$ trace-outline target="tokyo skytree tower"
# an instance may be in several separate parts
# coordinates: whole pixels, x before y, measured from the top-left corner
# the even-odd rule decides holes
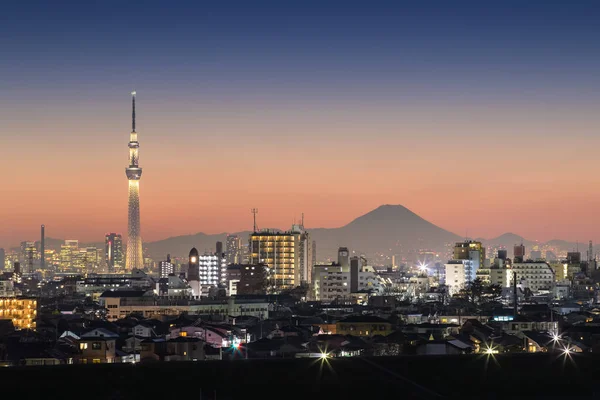
[[[128,236],[126,254],[126,270],[138,269],[142,269],[144,266],[142,250],[142,241],[140,229],[139,187],[139,184],[143,169],[138,166],[139,158],[139,144],[135,127],[135,101],[136,91],[132,93],[132,131],[130,135],[129,148],[129,165],[126,169],[126,174],[129,185],[128,210]]]

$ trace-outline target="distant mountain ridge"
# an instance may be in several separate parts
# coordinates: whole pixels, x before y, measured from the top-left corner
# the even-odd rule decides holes
[[[344,246],[357,253],[368,255],[380,253],[398,253],[402,250],[423,249],[443,250],[445,244],[462,240],[460,236],[441,228],[422,218],[405,207],[400,205],[383,205],[355,219],[346,225],[338,228],[307,228],[311,236],[311,240],[316,240],[318,259],[334,258],[338,248]],[[179,236],[144,244],[152,258],[161,259],[168,253],[179,256],[186,255],[192,247],[196,247],[200,250],[207,250],[214,251],[216,241],[226,241],[226,233],[207,235],[202,232],[192,235]],[[237,235],[246,241],[250,233],[249,231],[231,233]]]
[[[442,253],[448,249],[445,245],[464,240],[461,236],[439,227],[416,214],[402,205],[392,205],[386,204],[356,218],[347,224],[337,228],[307,228],[312,240],[316,240],[318,260],[335,259],[338,248],[343,246],[358,254],[363,254],[367,256],[401,254],[421,249],[427,249]],[[186,257],[192,247],[196,247],[201,252],[215,252],[216,241],[222,241],[225,247],[227,233],[210,234],[200,233],[176,236],[152,242],[145,242],[144,247],[148,255],[156,261],[165,259],[167,254],[176,257]],[[536,245],[548,244],[560,250],[571,250],[577,247],[576,243],[556,239],[545,243],[540,243],[528,240],[516,234],[508,232],[492,239],[476,238],[488,247],[505,247],[512,258],[513,246],[521,243],[525,245],[528,252]],[[64,241],[60,239],[46,238],[46,248],[59,249]],[[231,232],[240,237],[245,244],[248,240],[251,231]],[[94,246],[102,248],[105,243],[81,243],[79,247]],[[587,244],[579,243],[579,248],[585,258]],[[599,252],[600,246],[595,246],[594,251]]]

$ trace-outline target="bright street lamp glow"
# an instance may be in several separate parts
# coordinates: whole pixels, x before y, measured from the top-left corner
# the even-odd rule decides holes
[[[329,355],[326,353],[321,353],[320,356],[320,358],[324,359],[328,358]]]

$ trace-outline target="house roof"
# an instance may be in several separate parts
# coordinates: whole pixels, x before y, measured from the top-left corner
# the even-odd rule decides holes
[[[106,291],[102,293],[101,298],[111,298],[132,297],[140,297],[144,295],[147,291],[139,290],[119,290],[115,291]]]
[[[350,316],[342,320],[338,321],[340,323],[385,323],[389,324],[391,323],[387,320],[376,316],[369,315],[366,315],[362,316]]]

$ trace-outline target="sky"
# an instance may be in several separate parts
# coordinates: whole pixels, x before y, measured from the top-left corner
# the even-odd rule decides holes
[[[144,171],[140,186],[142,235],[146,242],[195,232],[218,233],[252,229],[251,208],[258,208],[259,227],[286,228],[304,212],[306,227],[338,227],[383,204],[402,204],[431,222],[458,234],[490,238],[509,231],[539,241],[555,239],[600,241],[598,204],[600,200],[598,165],[600,111],[600,3],[592,1],[407,1],[224,1],[0,2],[0,248],[37,239],[41,223],[50,237],[102,242],[105,232],[127,232],[127,145],[131,123],[130,92],[136,89],[140,159]]]

